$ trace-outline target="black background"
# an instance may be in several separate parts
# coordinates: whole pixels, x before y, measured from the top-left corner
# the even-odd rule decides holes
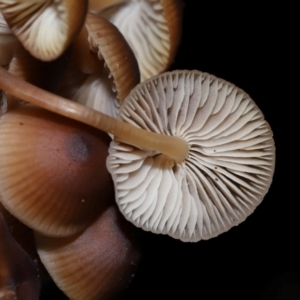
[[[292,55],[292,22],[286,23],[293,9],[282,6],[261,7],[244,3],[237,6],[212,2],[204,5],[196,0],[185,0],[182,41],[172,69],[196,69],[210,73],[233,83],[247,92],[259,106],[273,130],[276,148],[276,168],[273,182],[269,191],[264,200],[255,211],[245,222],[214,239],[197,243],[183,243],[165,236],[161,236],[148,233],[143,236],[142,245],[144,253],[141,265],[122,299],[242,299],[246,300],[285,299],[300,299],[299,236],[299,221],[297,203],[299,199],[297,187],[297,172],[298,162],[296,140],[297,135],[295,114],[297,101],[296,88],[291,84],[296,61]],[[294,169],[294,174],[288,173]]]

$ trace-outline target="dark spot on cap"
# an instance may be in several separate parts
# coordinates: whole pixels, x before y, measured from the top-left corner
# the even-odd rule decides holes
[[[84,135],[76,134],[71,134],[68,140],[67,144],[67,148],[72,158],[77,161],[81,161],[83,162],[88,160],[92,153],[92,146],[88,140]]]

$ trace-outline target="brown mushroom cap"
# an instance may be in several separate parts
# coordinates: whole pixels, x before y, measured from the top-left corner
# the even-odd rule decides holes
[[[77,0],[49,1],[45,0],[39,1],[23,1],[13,0],[15,1],[1,0],[0,5],[3,15],[13,32],[21,42],[26,49],[35,57],[42,60],[49,61],[55,59],[60,56],[69,45],[75,36],[79,31],[84,21],[87,9],[87,0]]]
[[[121,211],[128,220],[145,230],[169,235],[184,241],[198,241],[216,236],[243,221],[260,203],[269,189],[274,171],[275,157],[275,148],[271,130],[262,113],[251,98],[243,91],[232,84],[208,74],[197,71],[175,71],[157,76],[137,86],[126,99],[119,112],[120,119],[137,127],[167,135],[176,136],[185,140],[189,146],[189,156],[181,162],[177,162],[156,151],[147,151],[115,141],[111,143],[107,164],[115,184],[116,200]]]
[[[38,234],[36,236],[38,251],[41,259],[57,285],[69,298],[80,300],[113,299],[122,292],[131,279],[138,265],[141,255],[132,225],[125,220],[118,210],[115,204],[109,207],[96,218],[88,227],[85,231],[73,237],[61,239],[45,237]]]
[[[108,197],[112,194],[111,179],[105,167],[105,162],[109,140],[106,134],[74,121],[67,119],[31,105],[27,105],[9,111],[1,117],[0,128],[0,138],[1,142],[0,153],[0,185],[1,201],[3,205],[9,212],[31,228],[46,235],[55,236],[66,236],[74,234],[81,230],[93,219],[106,203]]]

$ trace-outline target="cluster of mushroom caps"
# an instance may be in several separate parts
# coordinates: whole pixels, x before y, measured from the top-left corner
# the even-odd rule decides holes
[[[141,256],[134,228],[127,220],[144,230],[169,235],[177,239],[194,242],[216,236],[243,221],[255,209],[269,189],[274,171],[275,150],[272,132],[261,111],[247,94],[232,84],[208,74],[197,71],[176,71],[163,73],[173,61],[180,38],[182,4],[180,0],[99,0],[23,1],[0,1],[2,15],[0,21],[0,77],[1,99],[0,138],[0,299],[39,299],[40,280],[44,267],[61,290],[71,299],[112,299],[122,291],[135,271]]]

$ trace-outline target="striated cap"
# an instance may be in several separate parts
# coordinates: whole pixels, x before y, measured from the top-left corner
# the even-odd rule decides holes
[[[82,124],[30,105],[27,105],[13,109],[2,115],[0,125],[0,139],[1,143],[0,152],[0,200],[5,208],[27,226],[45,235],[52,236],[69,236],[75,234],[84,229],[87,225],[101,210],[107,201],[113,190],[110,176],[105,166],[109,137],[104,133]]]
[[[47,237],[37,234],[36,238],[38,250],[41,259],[57,285],[70,299],[84,300],[111,299],[115,299],[122,292],[134,275],[141,257],[141,253],[138,242],[134,233],[136,229],[129,223],[125,220],[118,210],[117,206],[114,203],[98,215],[85,231],[73,237],[62,239]]]
[[[185,160],[177,162],[155,151],[145,150],[116,141],[111,143],[107,165],[115,184],[116,200],[121,211],[128,220],[145,230],[168,235],[183,241],[197,241],[217,236],[245,220],[261,202],[270,187],[274,170],[275,158],[275,148],[271,130],[262,113],[251,98],[243,91],[232,84],[208,74],[197,71],[175,71],[159,75],[137,86],[126,99],[120,110],[120,119],[126,122],[149,131],[182,138],[189,144],[189,155]]]

